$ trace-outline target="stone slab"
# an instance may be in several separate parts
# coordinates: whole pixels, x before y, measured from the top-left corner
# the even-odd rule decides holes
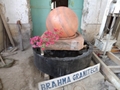
[[[78,35],[74,38],[68,39],[60,39],[57,41],[56,41],[54,45],[51,45],[45,48],[45,49],[50,50],[81,50],[84,46],[84,40],[82,36],[83,35],[77,34]]]

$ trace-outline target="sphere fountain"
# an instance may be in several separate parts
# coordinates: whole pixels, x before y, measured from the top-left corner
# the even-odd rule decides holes
[[[46,23],[47,30],[51,30],[56,29],[60,32],[59,37],[60,35],[60,38],[55,44],[50,46],[46,48],[43,55],[40,54],[41,52],[39,48],[33,48],[34,56],[34,61],[37,68],[44,73],[45,73],[53,77],[57,77],[72,73],[80,70],[85,68],[89,66],[91,60],[92,52],[93,47],[92,46],[89,42],[85,41],[84,40],[81,34],[77,32],[78,26],[78,21],[77,17],[74,12],[70,9],[66,7],[59,7],[51,11],[47,18]]]

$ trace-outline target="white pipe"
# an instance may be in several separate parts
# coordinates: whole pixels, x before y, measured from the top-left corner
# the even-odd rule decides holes
[[[55,2],[55,9],[56,7],[56,0]]]
[[[105,45],[104,55],[105,57],[107,46],[108,48],[108,42],[109,42],[112,35],[113,27],[115,23],[116,19],[115,13],[114,15],[113,13],[114,19],[113,17],[112,23],[110,28],[109,33],[107,36],[106,47]]]
[[[98,38],[100,39],[102,34],[103,34],[103,31],[106,23],[107,17],[109,13],[110,5],[111,7],[112,0],[108,0],[107,2],[108,2],[103,16],[102,23],[100,29]]]
[[[112,23],[110,32],[110,36],[112,36],[113,27],[115,23],[116,19],[116,15],[114,13],[113,16],[114,17]]]

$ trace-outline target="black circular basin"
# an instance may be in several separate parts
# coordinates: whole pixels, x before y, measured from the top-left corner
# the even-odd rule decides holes
[[[41,56],[40,54],[40,50],[39,48],[35,48],[33,49],[34,55],[34,61],[37,68],[41,71],[53,77],[57,77],[72,73],[80,70],[85,68],[89,66],[91,60],[92,52],[93,48],[91,44],[87,42],[84,43],[88,46],[87,47],[79,51],[65,51],[61,50],[63,51],[58,50],[60,51],[56,50],[46,50],[44,56]]]

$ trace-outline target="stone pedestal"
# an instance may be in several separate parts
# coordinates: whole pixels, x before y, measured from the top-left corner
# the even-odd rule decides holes
[[[84,40],[82,36],[83,35],[77,34],[75,38],[67,39],[69,38],[65,39],[60,39],[57,41],[56,41],[54,45],[51,45],[46,48],[48,50],[81,50],[84,46]]]

